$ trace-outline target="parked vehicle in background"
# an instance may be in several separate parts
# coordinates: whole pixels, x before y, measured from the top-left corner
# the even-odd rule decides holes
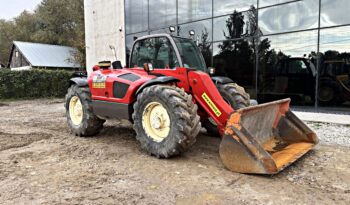
[[[273,69],[263,86],[263,90],[259,93],[259,100],[264,102],[283,98],[287,97],[291,97],[293,102],[301,104],[314,104],[316,95],[315,90],[315,86],[317,78],[317,70],[315,65],[310,59],[304,58],[287,58],[280,61]],[[349,80],[350,72],[350,63],[344,60],[329,61],[331,60],[322,63],[319,74],[319,87],[318,100],[320,105],[327,106],[340,105],[346,101],[350,101],[350,84]]]

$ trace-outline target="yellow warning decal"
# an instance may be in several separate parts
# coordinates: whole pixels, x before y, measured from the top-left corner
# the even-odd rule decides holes
[[[208,105],[217,117],[219,117],[223,114],[221,112],[216,106],[206,93],[204,93],[203,92],[202,97],[204,100]]]
[[[98,89],[102,89],[106,88],[106,81],[107,77],[103,75],[99,74],[99,75],[93,77],[93,80],[92,87]]]
[[[92,87],[95,88],[99,89],[103,89],[107,87],[106,86],[105,82],[99,82],[101,83],[96,82],[94,83],[93,83]]]

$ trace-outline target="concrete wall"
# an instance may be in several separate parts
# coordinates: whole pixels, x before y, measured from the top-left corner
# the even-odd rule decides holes
[[[113,51],[110,47],[115,47],[117,59],[121,61],[123,66],[126,64],[125,59],[125,39],[124,0],[84,0],[85,8],[85,21],[86,43],[87,71],[90,73],[92,70],[92,66],[97,64],[100,61],[108,60],[115,61],[116,59],[115,55]]]

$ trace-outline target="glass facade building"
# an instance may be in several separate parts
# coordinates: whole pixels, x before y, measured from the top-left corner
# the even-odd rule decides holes
[[[252,98],[256,98],[261,103],[283,98],[290,97],[294,105],[335,110],[350,111],[350,16],[348,12],[350,5],[350,0],[125,0],[126,49],[127,57],[130,52],[134,39],[147,34],[169,33],[169,26],[176,26],[176,31],[172,34],[189,38],[189,31],[194,29],[195,33],[194,39],[202,52],[208,67],[215,67],[217,71],[216,75],[227,76],[246,88]]]

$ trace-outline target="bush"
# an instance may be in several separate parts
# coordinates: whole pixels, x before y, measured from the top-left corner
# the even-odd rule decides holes
[[[30,98],[60,97],[64,97],[67,91],[69,84],[69,80],[73,73],[72,71],[54,70],[36,70],[20,71],[0,70],[0,99],[7,99]]]

